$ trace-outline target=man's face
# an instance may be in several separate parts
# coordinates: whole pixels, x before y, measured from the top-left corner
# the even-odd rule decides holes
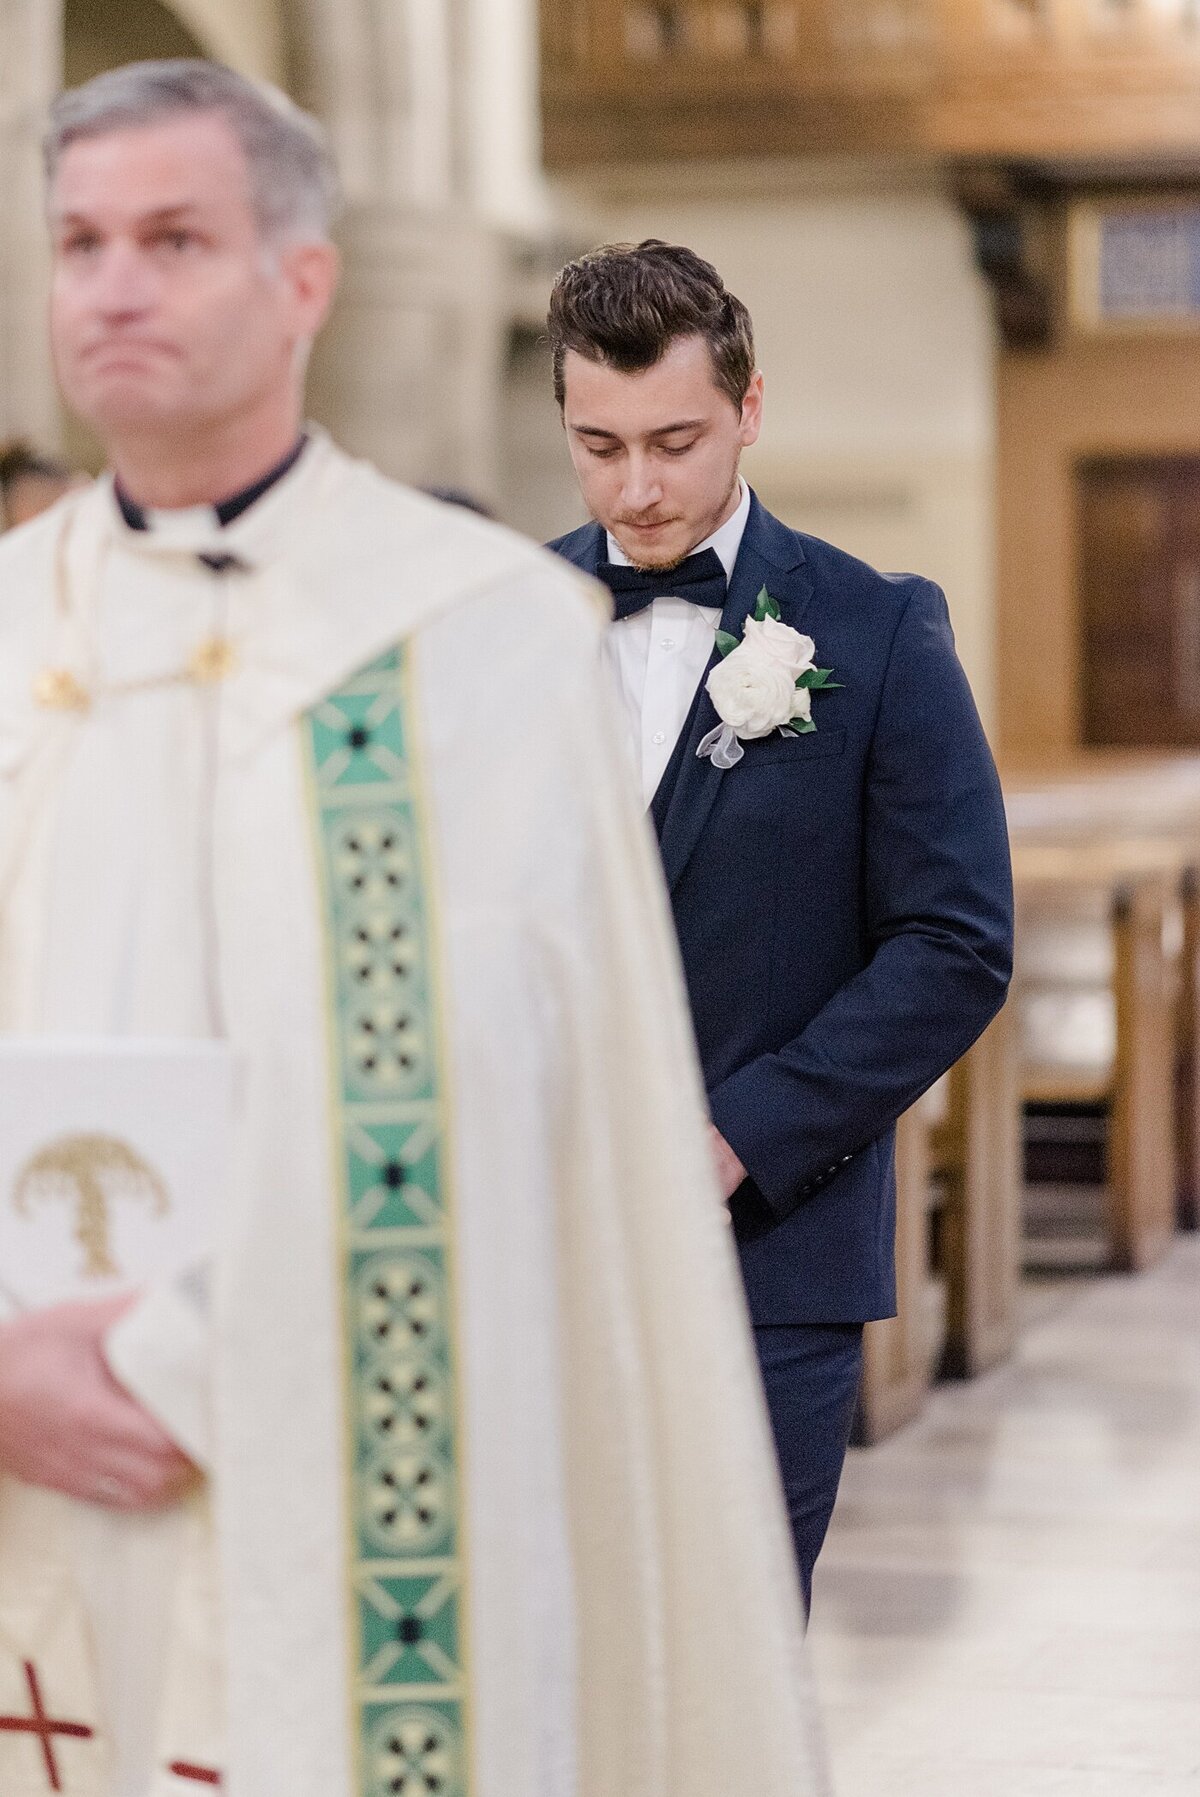
[[[49,204],[54,253],[50,327],[58,375],[67,401],[103,438],[220,428],[254,414],[279,393],[299,386],[299,347],[318,329],[333,290],[334,252],[319,244],[265,246],[251,201],[249,170],[238,139],[220,114],[196,114],[76,140],[62,154]]]
[[[676,338],[659,361],[644,371],[624,373],[568,350],[564,365],[564,419],[571,455],[585,502],[594,517],[609,530],[632,563],[643,568],[667,568],[678,562],[716,529],[735,508],[739,455],[759,436],[763,379],[756,372],[739,409],[716,384],[709,347],[701,336]]]

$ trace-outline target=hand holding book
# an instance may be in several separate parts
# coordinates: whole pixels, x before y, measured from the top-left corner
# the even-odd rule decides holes
[[[69,1041],[10,1037],[0,1043],[0,1300],[10,1319],[0,1324],[0,1471],[88,1502],[126,1509],[153,1508],[181,1497],[207,1457],[206,1317],[192,1289],[212,1249],[215,1214],[228,1184],[234,1089],[232,1059],[225,1045],[211,1042]]]
[[[178,1499],[198,1475],[195,1467],[156,1420],[114,1380],[105,1358],[105,1338],[132,1301],[128,1295],[41,1308],[0,1325],[0,1470],[29,1484],[50,1488],[84,1501],[132,1511],[158,1507]]]

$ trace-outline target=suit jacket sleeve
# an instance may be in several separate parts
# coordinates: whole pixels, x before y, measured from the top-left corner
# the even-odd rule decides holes
[[[710,1093],[711,1115],[775,1214],[785,1216],[859,1150],[884,1132],[971,1045],[1003,1003],[1012,965],[1012,887],[1005,818],[997,775],[964,673],[957,659],[944,596],[924,580],[916,585],[895,631],[867,763],[863,818],[864,922],[869,958],[862,971],[840,988],[795,1039],[739,1069]]]

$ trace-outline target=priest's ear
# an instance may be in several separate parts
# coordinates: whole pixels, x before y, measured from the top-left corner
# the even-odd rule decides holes
[[[311,342],[323,325],[332,304],[339,281],[341,262],[338,250],[329,241],[299,241],[284,244],[275,252],[280,280],[285,287],[294,335],[299,343]]]

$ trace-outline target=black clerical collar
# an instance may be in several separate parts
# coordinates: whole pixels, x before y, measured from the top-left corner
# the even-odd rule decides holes
[[[246,511],[292,469],[299,459],[310,439],[303,432],[287,455],[263,476],[249,486],[211,507],[221,528],[227,526]],[[147,512],[125,493],[119,481],[114,480],[114,497],[126,525],[132,530],[145,531],[150,527]]]

